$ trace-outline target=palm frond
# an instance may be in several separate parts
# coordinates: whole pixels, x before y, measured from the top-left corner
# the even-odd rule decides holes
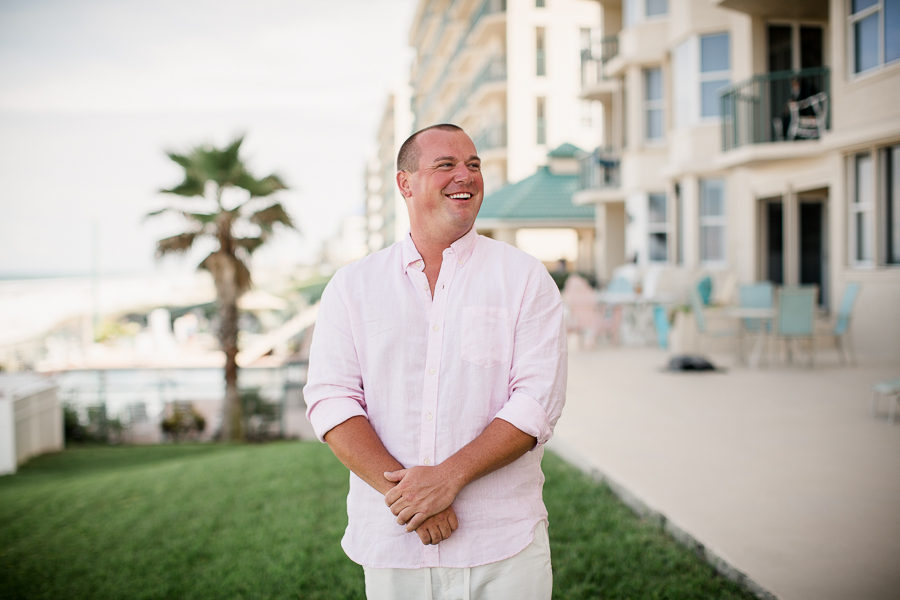
[[[143,218],[144,220],[169,212],[176,210],[172,207],[163,207],[163,208],[152,211],[145,214]]]
[[[205,180],[186,172],[184,180],[177,185],[171,188],[166,188],[160,189],[160,193],[166,193],[186,197],[203,196],[205,191]]]
[[[217,287],[234,285],[239,295],[250,289],[252,285],[251,275],[247,266],[239,257],[227,254],[219,249],[210,254],[199,264],[197,268],[209,271],[216,283]],[[233,278],[229,282],[227,278]]]
[[[245,238],[234,238],[233,243],[236,248],[242,248],[251,254],[262,245],[265,241],[263,237],[247,237]]]
[[[170,159],[186,169],[190,167],[191,159],[187,156],[180,154],[172,152],[167,152],[166,154]]]
[[[200,232],[186,232],[161,239],[157,241],[156,257],[160,258],[168,254],[177,253],[183,253],[190,249]]]
[[[152,211],[144,215],[144,220],[167,213],[174,213],[182,216],[186,219],[200,224],[202,226],[210,223],[214,223],[217,217],[217,213],[204,213],[187,211],[173,206],[168,206]]]
[[[271,174],[260,179],[256,179],[246,171],[235,181],[234,185],[248,191],[252,197],[264,197],[279,191],[288,189],[282,179],[277,174]]]
[[[220,152],[222,163],[228,165],[241,162],[239,157],[240,149],[244,139],[243,134],[231,142],[225,149]]]
[[[261,228],[264,232],[269,233],[271,232],[275,223],[279,223],[287,227],[294,228],[293,222],[281,203],[277,202],[255,212],[248,217],[250,221]]]
[[[199,213],[195,212],[181,211],[181,214],[190,220],[198,222],[204,225],[215,223],[218,217],[218,213]]]

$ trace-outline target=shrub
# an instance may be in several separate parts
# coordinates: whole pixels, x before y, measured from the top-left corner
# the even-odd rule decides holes
[[[187,438],[196,437],[205,430],[206,421],[202,414],[197,411],[191,403],[179,402],[173,402],[166,407],[166,413],[161,423],[161,429],[166,436],[175,441],[180,441]]]

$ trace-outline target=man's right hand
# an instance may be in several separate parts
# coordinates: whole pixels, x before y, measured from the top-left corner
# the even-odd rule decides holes
[[[458,528],[458,520],[452,506],[451,506],[425,520],[415,531],[424,545],[434,545],[449,538],[453,532]]]

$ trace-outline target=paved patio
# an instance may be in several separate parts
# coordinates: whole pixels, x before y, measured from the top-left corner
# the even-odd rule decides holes
[[[656,348],[604,348],[571,352],[567,405],[550,448],[607,481],[636,508],[661,520],[671,532],[696,547],[734,577],[743,578],[759,595],[790,600],[897,599],[900,595],[900,423],[888,424],[884,406],[880,420],[870,416],[871,384],[900,375],[900,364],[840,366],[835,353],[821,352],[814,368],[776,364],[761,368],[734,367],[730,356],[712,357],[728,370],[714,373],[665,373],[668,354]]]

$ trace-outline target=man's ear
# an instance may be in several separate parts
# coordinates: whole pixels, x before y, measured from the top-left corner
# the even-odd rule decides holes
[[[409,180],[409,173],[401,170],[397,172],[396,177],[396,181],[399,189],[401,193],[405,199],[409,199],[412,195],[411,188]]]

